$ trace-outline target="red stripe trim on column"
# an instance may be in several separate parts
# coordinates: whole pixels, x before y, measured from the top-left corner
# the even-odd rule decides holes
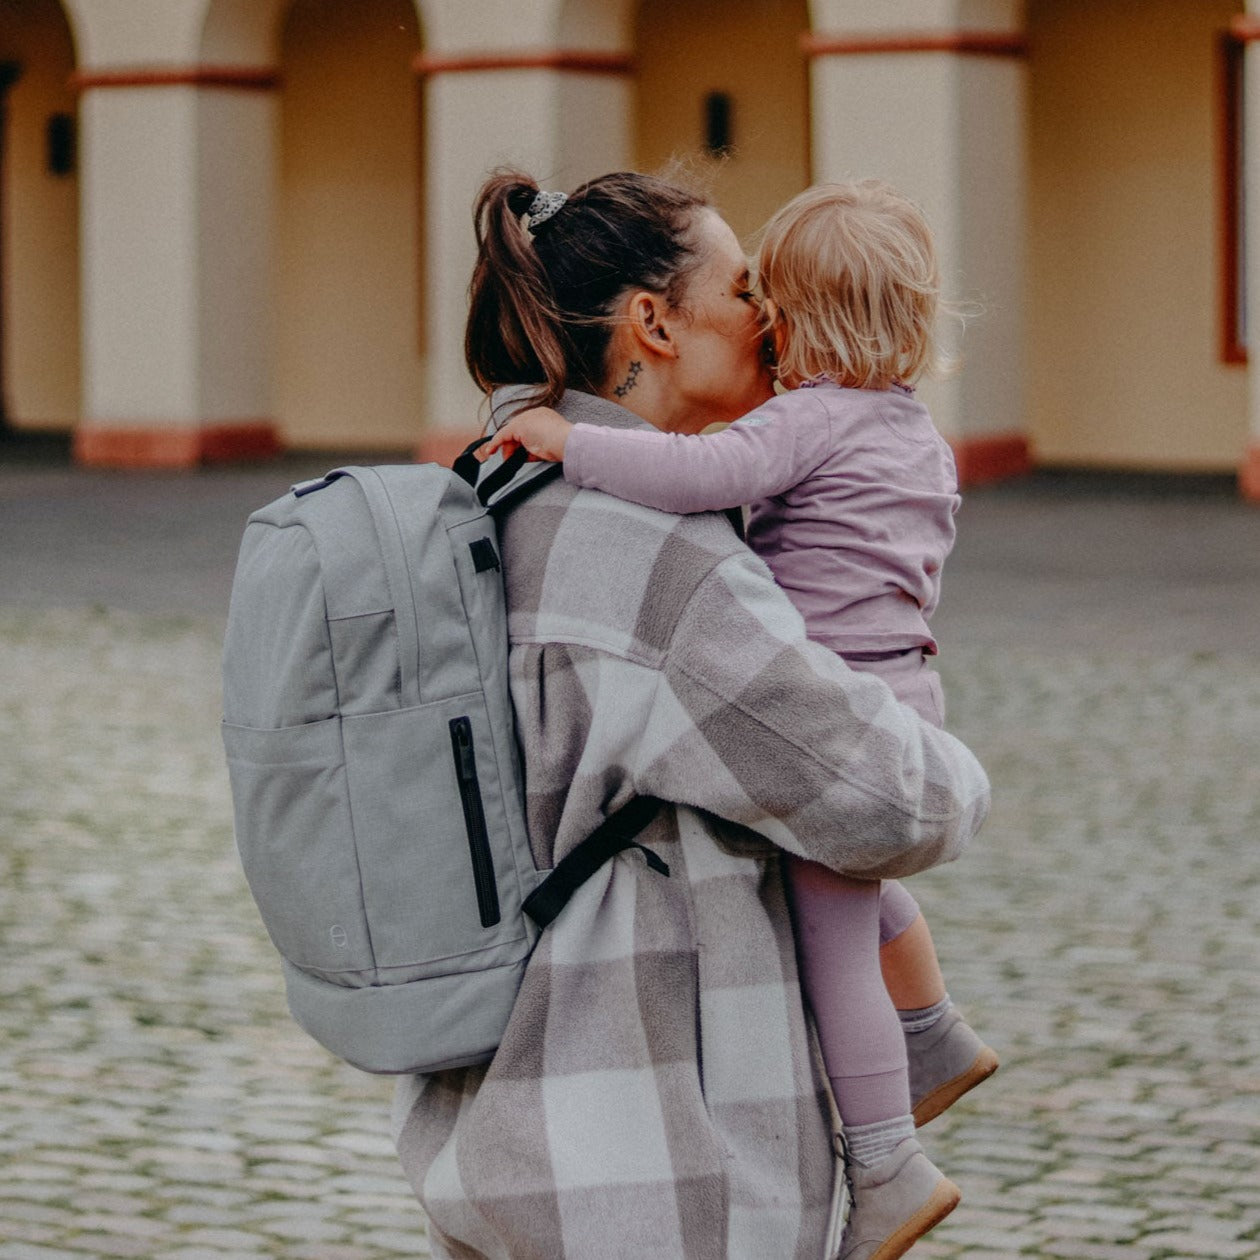
[[[566,50],[541,50],[529,52],[477,52],[465,54],[418,54],[413,61],[413,70],[420,76],[464,72],[544,69],[596,74],[627,75],[634,72],[634,60],[629,54],[609,52]]]
[[[801,36],[801,49],[807,57],[846,55],[940,52],[957,54],[1024,58],[1029,53],[1028,39],[1021,34],[993,32],[919,32],[905,31],[867,35],[836,35],[808,32]]]
[[[281,86],[281,74],[270,68],[195,66],[179,67],[127,67],[101,71],[89,70],[77,72],[70,77],[69,84],[72,90],[83,91],[107,88],[138,88],[187,86],[211,88],[265,91],[275,90]]]
[[[1253,502],[1260,503],[1260,442],[1250,448],[1239,470],[1239,486],[1242,497]]]
[[[1260,40],[1260,17],[1249,15],[1239,15],[1231,21],[1229,32],[1235,39],[1245,43]]]

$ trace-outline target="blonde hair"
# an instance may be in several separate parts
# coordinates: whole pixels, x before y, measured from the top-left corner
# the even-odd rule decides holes
[[[920,209],[885,182],[871,179],[811,187],[789,202],[774,215],[764,229],[757,263],[763,294],[774,302],[784,333],[779,364],[780,377],[807,380],[826,374],[845,386],[884,389],[894,381],[910,384],[923,374],[939,374],[952,366],[938,345],[936,325],[940,300],[940,278],[931,231]]]

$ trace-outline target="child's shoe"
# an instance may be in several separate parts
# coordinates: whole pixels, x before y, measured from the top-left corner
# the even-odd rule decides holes
[[[916,1139],[906,1137],[885,1158],[869,1168],[852,1161],[848,1170],[852,1204],[838,1260],[895,1260],[950,1213],[961,1200],[960,1190],[927,1159]]]
[[[920,1032],[906,1032],[905,1039],[907,1049],[912,1113],[916,1126],[922,1126],[938,1116],[966,1093],[994,1073],[999,1065],[997,1054],[986,1045],[952,1006],[934,1025]]]

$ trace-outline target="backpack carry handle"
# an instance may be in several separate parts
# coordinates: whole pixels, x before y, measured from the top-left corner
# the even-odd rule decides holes
[[[483,507],[487,506],[490,498],[510,482],[529,459],[529,452],[524,446],[520,447],[489,473],[482,484],[477,484],[483,466],[474,453],[494,436],[487,435],[470,443],[453,462],[451,469],[474,489]]]
[[[322,476],[292,485],[289,489],[295,498],[301,498],[323,489],[334,481],[345,475],[344,470],[336,469]]]
[[[492,516],[499,517],[510,508],[521,502],[562,472],[562,464],[551,464],[541,468],[520,485],[494,503],[489,502],[502,489],[508,485],[529,460],[529,452],[522,446],[488,474],[480,486],[478,482],[483,466],[474,453],[494,435],[487,435],[471,442],[452,463],[452,470],[474,489],[479,501]]]

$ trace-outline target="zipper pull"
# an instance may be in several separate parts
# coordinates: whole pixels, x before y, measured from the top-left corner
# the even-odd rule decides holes
[[[455,737],[455,743],[458,755],[458,767],[461,780],[466,783],[475,781],[477,777],[475,755],[473,750],[471,724],[469,719],[465,717],[456,719],[451,722],[451,728]]]

